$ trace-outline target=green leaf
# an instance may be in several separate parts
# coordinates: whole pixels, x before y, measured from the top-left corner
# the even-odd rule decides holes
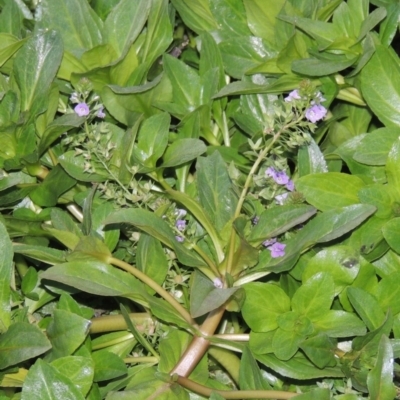
[[[30,294],[35,288],[38,282],[38,274],[34,267],[29,267],[26,273],[23,277],[21,284],[21,289],[25,295]]]
[[[359,191],[358,196],[361,202],[365,204],[369,204],[374,205],[377,209],[376,214],[375,212],[374,217],[385,219],[391,217],[393,212],[392,208],[393,206],[392,194],[389,186],[376,183],[376,184],[366,186]]]
[[[56,360],[51,363],[51,366],[57,369],[59,373],[60,373],[69,378],[79,390],[83,396],[87,395],[91,387],[93,382],[94,370],[94,362],[90,358],[75,356],[66,356],[68,357],[63,357]]]
[[[369,133],[365,136],[357,147],[356,151],[353,156],[356,161],[369,165],[385,165],[389,152],[394,144],[397,140],[400,134],[400,129],[396,127],[391,127],[387,128],[380,128]]]
[[[328,366],[332,367],[336,365],[336,360],[334,354],[336,347],[336,343],[332,340],[325,334],[321,334],[307,339],[300,344],[300,348],[304,351],[307,356],[316,366],[320,368],[324,368]]]
[[[58,30],[61,34],[65,49],[67,51],[79,58],[87,50],[91,49],[96,46],[101,44],[102,40],[101,30],[102,24],[100,19],[90,7],[87,1],[73,0],[61,3],[56,0],[44,0],[40,6],[41,18],[38,25],[44,29],[51,29]]]
[[[386,172],[388,184],[392,187],[397,195],[396,197],[400,199],[400,142],[399,137],[394,143],[390,151],[387,159],[386,168]]]
[[[163,163],[161,166],[161,168],[173,167],[184,164],[188,162],[193,160],[202,154],[206,152],[207,149],[203,141],[198,139],[186,138],[184,139],[178,139],[171,144],[167,149],[164,155],[163,159]]]
[[[388,312],[389,308],[393,315],[395,315],[400,312],[400,273],[396,273],[384,278],[379,282],[375,292],[376,297],[380,305],[384,312]]]
[[[296,189],[304,195],[308,203],[323,211],[331,210],[359,203],[359,200],[357,195],[359,190],[366,184],[358,177],[346,174],[334,172],[329,172],[327,173],[320,173],[308,175],[302,177],[296,181]]]
[[[311,141],[308,145],[304,145],[299,148],[298,155],[298,163],[299,177],[311,174],[324,173],[328,172],[327,164],[325,158],[316,142],[312,138]]]
[[[216,309],[225,303],[239,288],[229,288],[225,289],[216,287],[214,283],[212,282],[201,273],[196,270],[192,276],[190,303],[190,312],[192,317],[196,318]]]
[[[334,283],[331,275],[325,272],[321,272],[314,275],[303,284],[295,293],[291,302],[292,306],[292,310],[297,312],[302,315],[305,315],[313,321],[326,313],[330,309],[334,296]]]
[[[360,288],[352,287],[347,288],[347,295],[352,305],[356,311],[360,316],[370,331],[377,329],[382,325],[385,320],[385,315],[377,300],[371,294],[364,290]]]
[[[139,281],[131,275],[115,268],[98,260],[81,260],[57,265],[48,269],[41,275],[41,280],[46,279],[62,283],[80,290],[100,296],[119,296],[132,298],[142,304],[148,304],[143,301],[143,296],[146,296],[143,288]]]
[[[93,353],[92,356],[94,363],[94,381],[99,382],[116,378],[127,374],[128,370],[124,362],[120,357],[113,353],[106,350],[101,350]]]
[[[13,249],[15,254],[20,254],[25,255],[29,257],[52,265],[61,263],[66,261],[66,253],[63,251],[43,246],[29,245],[20,244],[15,243]]]
[[[366,328],[363,322],[353,314],[348,312],[336,310],[329,310],[319,316],[313,323],[316,331],[323,333],[330,337],[337,338],[335,337],[340,337],[363,336],[366,332]]]
[[[232,183],[228,174],[227,168],[220,154],[216,151],[212,155],[205,158],[201,156],[197,161],[196,165],[197,175],[197,183],[200,203],[218,231],[222,231],[227,222],[231,220],[235,212],[237,200]]]
[[[282,289],[275,285],[257,282],[244,285],[246,296],[242,309],[242,314],[248,326],[255,332],[266,332],[274,330],[278,327],[277,318],[280,315],[290,310],[290,300],[289,298]]]
[[[394,218],[390,220],[382,227],[383,236],[393,250],[400,254],[400,218]]]
[[[241,359],[239,375],[239,382],[241,390],[271,390],[271,387],[268,382],[263,376],[259,367],[256,361],[248,347],[244,347]]]
[[[137,246],[136,255],[136,260],[137,268],[160,285],[164,282],[169,268],[169,264],[164,251],[159,241],[152,236],[142,233]]]
[[[62,41],[60,35],[54,31],[49,30],[45,31],[40,31],[29,39],[17,55],[14,62],[14,70],[15,78],[20,89],[21,111],[28,111],[32,118],[46,110],[47,104],[47,96],[54,78],[61,62],[63,51]]]
[[[304,222],[316,213],[316,209],[314,207],[306,205],[282,205],[284,206],[275,207],[267,209],[261,214],[257,223],[252,229],[248,238],[249,242],[253,244],[258,245],[266,239],[275,237]]]
[[[329,273],[334,280],[335,292],[335,296],[348,286],[352,284],[358,275],[360,268],[360,259],[358,251],[349,246],[337,245],[322,250],[309,260],[304,270],[302,277],[302,281],[305,282],[317,273],[322,272]]]
[[[84,400],[84,397],[76,386],[72,382],[71,380],[61,373],[54,367],[39,359],[29,370],[24,382],[22,390],[21,400],[59,400],[61,392],[63,400]]]
[[[398,109],[400,102],[400,68],[397,56],[392,51],[381,45],[377,45],[375,54],[361,72],[361,88],[363,96],[368,105],[379,119],[383,123],[387,126],[400,126],[400,119]]]
[[[331,392],[330,389],[326,388],[327,389],[321,388],[317,388],[319,389],[313,389],[309,392],[308,392],[294,396],[299,400],[330,400],[331,396]],[[345,397],[340,397],[341,400],[358,400]]]
[[[52,360],[71,355],[84,341],[89,331],[90,325],[90,321],[85,319],[78,315],[64,310],[56,309],[53,313],[53,319],[47,329],[47,334],[52,344],[52,350],[48,357]]]
[[[105,42],[111,45],[117,52],[118,57],[124,57],[132,43],[134,42],[144,26],[149,13],[151,3],[145,0],[141,0],[133,2],[129,0],[123,0],[113,7],[104,24],[104,30]]]
[[[56,165],[50,172],[39,186],[30,193],[31,200],[36,204],[40,206],[52,207],[56,205],[60,196],[71,188],[76,184],[76,180],[70,177],[64,170],[60,165]]]
[[[181,262],[190,266],[201,266],[205,264],[200,259],[193,255],[193,251],[188,250],[181,244],[176,241],[175,236],[171,229],[166,222],[155,214],[149,211],[141,209],[130,209],[128,210],[120,210],[110,215],[104,222],[105,224],[126,223],[131,224],[135,226],[161,241],[163,243],[174,250]]]
[[[314,58],[310,58],[299,60],[295,60],[292,64],[292,71],[298,74],[309,76],[324,76],[339,72],[352,66],[357,60],[358,56],[349,57],[345,56],[341,57],[337,55],[335,60],[322,60]]]
[[[367,382],[368,389],[371,397],[373,399],[381,400],[394,398],[396,394],[396,390],[393,383],[393,370],[394,366],[393,357],[393,350],[390,342],[387,336],[382,335],[379,345],[376,363],[373,369],[368,373]]]
[[[286,361],[292,358],[298,350],[300,344],[305,338],[301,335],[300,335],[293,330],[289,331],[278,328],[275,333],[273,340],[272,345],[274,349],[274,354],[278,359]]]
[[[9,327],[8,331],[0,336],[0,369],[4,369],[10,366],[15,365],[21,362],[38,356],[51,349],[51,345],[45,334],[35,325],[24,322],[16,322]]]
[[[11,321],[11,289],[13,273],[13,247],[9,237],[8,233],[4,224],[0,221],[0,332],[6,331],[10,325]]]

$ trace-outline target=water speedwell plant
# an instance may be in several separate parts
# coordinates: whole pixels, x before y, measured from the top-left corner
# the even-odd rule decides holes
[[[398,397],[397,373],[400,333],[399,160],[399,60],[392,46],[398,27],[400,7],[391,1],[209,0],[43,0],[36,2],[9,0],[0,2],[0,171],[0,248],[0,400],[119,399],[274,399],[325,400],[393,399]]]

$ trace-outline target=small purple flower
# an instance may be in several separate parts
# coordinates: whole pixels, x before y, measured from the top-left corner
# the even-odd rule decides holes
[[[176,209],[175,214],[177,218],[177,219],[181,219],[181,218],[186,216],[187,212],[186,210],[182,209]]]
[[[267,248],[271,246],[277,242],[277,239],[276,238],[273,238],[265,240],[262,244],[263,244],[263,246],[267,247]]]
[[[257,216],[255,216],[252,220],[252,224],[255,225],[257,225],[259,221],[259,217]]]
[[[283,193],[283,194],[275,196],[275,200],[278,205],[283,205],[289,194],[290,193]]]
[[[271,177],[271,178],[275,179],[277,172],[273,167],[268,167],[265,172],[265,174],[267,177]]]
[[[219,279],[218,277],[213,280],[214,287],[219,289],[222,288],[223,288],[223,283],[220,278]]]
[[[175,224],[176,228],[180,231],[184,231],[186,227],[186,220],[178,219]]]
[[[89,115],[90,111],[88,105],[85,103],[79,103],[75,106],[74,110],[77,115],[80,116],[80,117]]]
[[[279,171],[278,173],[277,171],[275,178],[272,178],[276,181],[275,182],[281,185],[286,185],[289,181],[290,179],[288,175],[283,171]]]
[[[306,119],[313,123],[315,123],[320,120],[324,118],[327,113],[327,109],[321,105],[317,104],[314,104],[306,110],[305,115]]]
[[[175,236],[175,238],[178,242],[182,243],[184,240],[185,239],[181,236]]]
[[[102,119],[105,118],[106,114],[104,112],[104,107],[101,107],[97,112],[97,117]]]
[[[286,190],[293,191],[294,189],[294,182],[291,180],[289,180],[285,186],[288,189]]]
[[[297,89],[292,91],[291,91],[287,97],[285,97],[284,101],[286,102],[290,102],[294,100],[300,100],[301,98]]]
[[[286,246],[286,244],[285,244],[277,242],[272,245],[268,247],[268,249],[271,253],[271,257],[273,258],[277,258],[281,257],[285,255],[285,251],[284,250]]]

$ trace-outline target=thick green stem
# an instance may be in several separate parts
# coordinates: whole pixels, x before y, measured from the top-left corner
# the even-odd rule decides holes
[[[189,313],[173,296],[145,274],[129,264],[121,260],[112,257],[107,261],[110,263],[130,273],[154,290],[172,306],[190,325],[197,326],[196,322],[192,318]]]
[[[268,399],[274,399],[283,400],[292,398],[298,395],[295,393],[282,391],[266,390],[246,390],[240,391],[218,390],[204,386],[182,376],[178,376],[176,380],[177,383],[184,387],[205,397],[210,397],[213,392],[218,394],[226,399],[253,399],[257,398]]]
[[[90,333],[92,334],[106,332],[125,330],[127,329],[127,325],[123,316],[121,315],[107,315],[101,317],[93,318],[91,321]],[[129,316],[134,323],[137,329],[140,331],[142,326],[143,327],[142,331],[145,332],[145,330],[154,329],[154,323],[152,319],[149,314],[145,313],[130,313]]]

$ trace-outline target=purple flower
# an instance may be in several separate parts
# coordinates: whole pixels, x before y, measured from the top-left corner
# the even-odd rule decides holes
[[[186,227],[186,220],[178,219],[175,224],[176,228],[180,231],[184,231]]]
[[[275,196],[275,200],[278,205],[283,205],[289,194],[290,193],[283,193],[283,194]]]
[[[262,244],[264,244],[262,245],[268,248],[269,247],[277,242],[277,239],[276,238],[272,238],[270,239],[265,240]]]
[[[327,109],[321,105],[317,104],[314,104],[306,110],[305,115],[306,119],[313,123],[315,123],[320,120],[324,118],[327,113]]]
[[[177,218],[177,219],[181,219],[181,218],[186,216],[187,212],[186,210],[182,209],[176,209],[175,214]]]
[[[102,119],[105,118],[106,114],[104,112],[104,107],[101,107],[97,112],[97,117]]]
[[[271,257],[274,258],[276,258],[281,257],[285,255],[285,251],[284,250],[286,246],[286,244],[285,244],[277,242],[268,247],[268,249],[271,253]]]
[[[292,91],[291,91],[287,97],[285,97],[284,101],[286,102],[290,102],[294,100],[300,100],[301,98],[297,89]]]
[[[291,180],[289,180],[286,185],[285,188],[286,186],[287,190],[292,191],[294,190],[294,182]]]
[[[175,236],[175,238],[178,242],[182,243],[184,240],[185,239],[181,236]]]
[[[268,177],[272,177],[274,180],[277,172],[273,167],[268,167],[265,172],[265,175]]]
[[[75,106],[74,110],[77,115],[80,116],[80,117],[89,115],[90,110],[89,109],[88,105],[85,103],[79,103]]]
[[[279,171],[278,173],[277,171],[275,178],[274,177],[275,182],[281,185],[286,185],[289,181],[290,179],[288,175],[283,171]]]

